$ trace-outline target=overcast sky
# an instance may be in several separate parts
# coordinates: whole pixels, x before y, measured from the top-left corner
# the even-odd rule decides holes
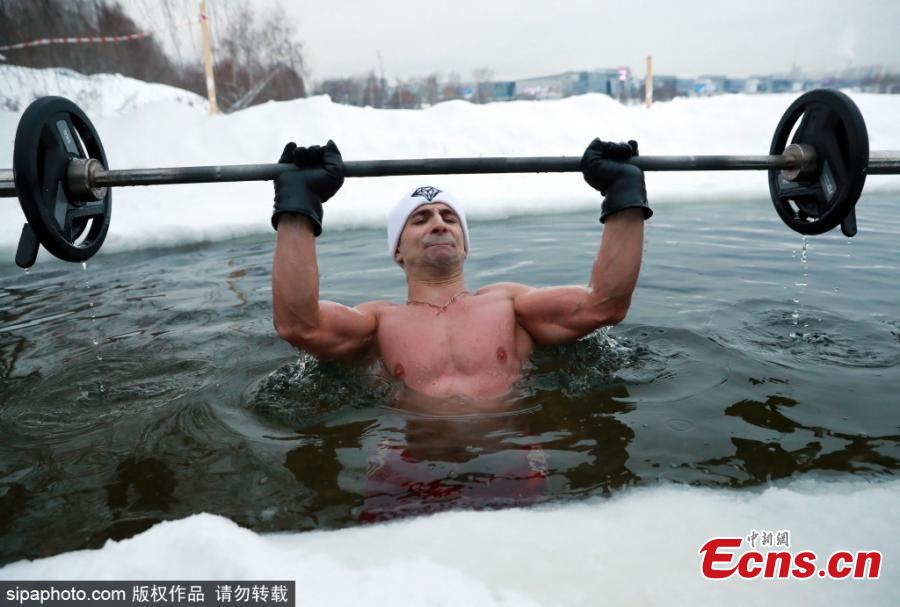
[[[261,11],[273,3],[281,3],[305,46],[307,62],[312,79],[357,75],[379,70],[379,52],[382,58],[385,76],[405,78],[455,72],[467,80],[479,67],[493,70],[493,79],[514,79],[584,69],[630,67],[637,75],[644,75],[646,55],[653,55],[655,74],[691,77],[706,74],[740,76],[789,72],[795,64],[807,73],[832,72],[851,66],[888,65],[900,72],[900,0],[504,0],[207,0],[214,26],[217,14],[232,12],[236,6],[246,3]],[[200,56],[195,16],[199,0],[132,0],[124,4],[141,24],[147,24],[169,48],[174,32],[164,15],[187,13],[177,33],[183,39],[181,54]]]
[[[378,51],[383,57],[385,76],[407,77],[454,71],[468,79],[476,68],[493,68],[495,79],[512,79],[571,70],[626,66],[643,75],[646,55],[654,56],[654,73],[693,76],[710,73],[744,76],[756,73],[788,72],[794,62],[807,72],[873,64],[891,64],[900,67],[900,0],[753,0],[747,1],[611,0],[339,0],[308,2],[284,0],[283,4],[305,43],[311,75],[316,79],[363,73],[378,66]],[[276,0],[253,0],[262,4]]]

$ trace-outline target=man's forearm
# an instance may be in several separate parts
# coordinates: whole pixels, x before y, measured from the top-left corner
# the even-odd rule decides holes
[[[620,211],[609,217],[605,223],[600,247],[592,269],[590,284],[592,295],[597,298],[598,305],[620,307],[622,314],[626,311],[637,282],[641,264],[643,248],[644,214],[640,208],[632,208]]]
[[[315,329],[319,322],[319,281],[314,232],[312,222],[304,215],[285,215],[280,220],[278,226],[272,276],[273,306],[274,325],[279,334],[304,333]]]

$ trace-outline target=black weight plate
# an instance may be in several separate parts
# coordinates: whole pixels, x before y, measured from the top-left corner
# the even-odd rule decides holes
[[[104,168],[108,168],[106,157],[97,132],[83,111],[71,101],[61,97],[42,97],[30,104],[23,114],[17,129],[14,148],[13,168],[19,201],[28,222],[40,242],[51,254],[65,261],[86,261],[100,249],[108,231],[111,212],[111,192],[108,188],[106,194],[101,201],[79,202],[68,194],[65,177],[69,159],[76,157],[97,159]],[[87,228],[87,234],[80,243],[75,243]]]
[[[770,193],[777,212],[786,224],[799,233],[811,235],[824,233],[841,224],[853,211],[865,183],[869,152],[869,142],[865,122],[857,106],[847,95],[835,90],[820,89],[808,92],[797,99],[784,114],[775,131],[770,150],[771,155],[781,154],[788,144],[787,140],[798,120],[799,124],[790,143],[807,144],[815,148],[818,159],[816,172],[809,181],[793,182],[786,180],[779,170],[769,170]]]

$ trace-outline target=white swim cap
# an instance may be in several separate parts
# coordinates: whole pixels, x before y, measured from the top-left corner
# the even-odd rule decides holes
[[[396,261],[394,257],[404,227],[408,218],[419,206],[432,203],[444,203],[454,211],[459,218],[464,238],[464,247],[467,254],[469,250],[469,237],[464,209],[460,203],[449,193],[441,189],[431,186],[421,186],[412,189],[409,193],[397,202],[388,214],[387,234],[388,254]]]

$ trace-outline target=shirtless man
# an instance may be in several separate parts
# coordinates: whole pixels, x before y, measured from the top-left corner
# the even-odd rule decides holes
[[[515,283],[496,283],[470,293],[462,270],[470,248],[463,206],[446,192],[427,186],[415,188],[392,209],[388,229],[389,254],[406,274],[408,293],[405,305],[384,301],[367,302],[351,308],[331,301],[320,301],[315,239],[321,232],[322,204],[343,185],[343,159],[334,143],[304,149],[288,143],[279,162],[293,162],[305,170],[282,173],[276,181],[272,222],[277,232],[273,271],[274,325],[280,337],[318,357],[331,359],[380,358],[387,372],[413,390],[432,397],[470,397],[474,399],[496,399],[508,394],[535,345],[555,345],[574,341],[603,326],[613,325],[625,318],[638,277],[642,257],[644,220],[651,216],[642,170],[624,161],[637,153],[637,143],[611,143],[595,139],[587,148],[581,161],[585,181],[604,195],[600,219],[604,223],[603,236],[587,285],[537,288]]]

